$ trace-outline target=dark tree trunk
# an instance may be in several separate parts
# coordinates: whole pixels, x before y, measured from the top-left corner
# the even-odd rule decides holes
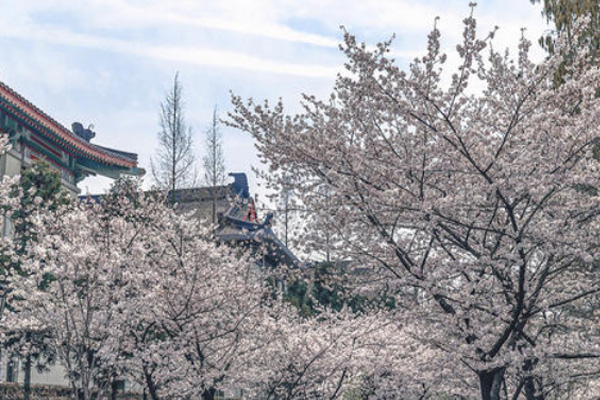
[[[111,400],[117,400],[118,394],[119,382],[117,378],[114,375],[111,381]]]
[[[147,367],[144,367],[144,374],[146,382],[146,386],[148,390],[151,400],[159,400],[159,397],[157,392],[157,388],[152,378],[152,374],[148,371]]]
[[[205,390],[204,391],[202,395],[202,400],[215,400],[216,390],[215,388],[210,388]]]
[[[526,378],[525,385],[525,391],[526,399],[529,400],[545,400],[545,396],[542,393],[536,394],[537,390],[536,389],[536,381],[534,378],[530,377]]]
[[[30,400],[31,396],[31,378],[32,362],[31,355],[28,353],[25,360],[24,371],[24,400]]]
[[[480,381],[481,397],[482,400],[499,400],[502,398],[500,397],[505,368],[497,368],[492,370],[480,371],[478,372],[479,380]]]
[[[533,376],[528,376],[530,377],[525,378],[524,386],[525,394],[527,400],[544,400],[544,395],[540,393],[541,394],[536,394],[537,390],[536,391],[537,387],[541,386],[541,382]],[[525,371],[531,374],[538,362],[538,360],[534,358],[535,359],[527,359],[524,364],[524,371]]]

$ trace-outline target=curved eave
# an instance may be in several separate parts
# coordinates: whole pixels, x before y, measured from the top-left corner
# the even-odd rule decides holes
[[[112,165],[107,165],[89,160],[85,159],[81,159],[78,163],[76,167],[81,170],[85,171],[86,173],[94,175],[97,174],[111,178],[118,179],[122,175],[142,176],[145,174],[145,170],[143,168],[133,167],[124,167]]]
[[[130,170],[137,168],[137,161],[131,158],[126,156],[124,152],[114,151],[110,152],[99,146],[96,146],[73,134],[70,131],[13,90],[5,84],[0,81],[0,104],[5,108],[10,109],[13,113],[18,114],[25,124],[44,135],[44,137],[65,148],[67,152],[80,159],[85,159],[102,164],[109,167],[115,167],[119,169]]]
[[[217,232],[217,236],[221,241],[230,242],[228,241],[253,243],[259,245],[263,244],[267,246],[270,258],[277,261],[282,261],[289,265],[299,265],[300,261],[276,236],[272,230],[263,224],[253,223],[241,220],[224,215],[222,221],[224,225],[228,225],[235,228],[235,232]]]

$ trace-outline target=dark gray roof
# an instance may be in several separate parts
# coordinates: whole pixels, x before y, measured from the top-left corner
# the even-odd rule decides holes
[[[255,255],[261,255],[262,259],[270,266],[276,266],[282,264],[293,266],[300,266],[300,261],[277,237],[271,228],[272,215],[268,214],[263,222],[259,222],[250,211],[255,209],[253,199],[249,195],[245,174],[231,174],[234,178],[234,182],[228,185],[213,187],[202,187],[176,190],[167,194],[166,198],[175,202],[177,213],[190,213],[191,217],[204,221],[211,221],[213,193],[216,193],[218,220],[215,237],[221,242],[244,246],[251,249]],[[102,196],[81,196],[82,201],[100,201]]]
[[[255,253],[260,250],[270,265],[275,266],[283,263],[289,265],[296,265],[300,263],[297,257],[277,238],[270,225],[271,215],[268,215],[262,223],[250,217],[249,210],[254,207],[253,199],[249,194],[247,179],[244,173],[229,174],[234,177],[234,182],[230,185],[214,187],[205,187],[176,190],[173,194],[174,201],[177,205],[176,210],[182,213],[189,213],[196,218],[210,221],[212,214],[212,205],[213,193],[216,194],[217,201],[218,225],[215,235],[219,241],[242,244],[252,248]]]
[[[300,266],[300,261],[277,237],[271,228],[270,223],[273,215],[268,215],[262,223],[248,221],[241,218],[239,211],[242,207],[234,203],[226,213],[220,215],[219,225],[215,234],[220,241],[227,242],[241,242],[251,247],[256,251],[261,251],[266,260],[269,265],[274,266],[285,264],[291,266]]]

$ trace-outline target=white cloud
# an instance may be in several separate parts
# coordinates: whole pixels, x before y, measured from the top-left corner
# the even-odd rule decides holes
[[[308,77],[334,79],[339,68],[313,64],[299,64],[280,62],[242,53],[207,48],[157,45],[153,45],[84,34],[74,33],[66,29],[53,27],[51,28],[39,29],[33,26],[15,28],[0,26],[0,35],[8,37],[62,45],[89,48],[128,54],[132,54],[175,62],[183,62],[198,65],[239,69],[268,73]]]
[[[271,13],[263,12],[269,7],[257,8],[255,2],[192,2],[193,6],[187,5],[185,1],[147,1],[136,5],[134,1],[116,0],[89,1],[63,1],[25,2],[19,5],[10,16],[10,20],[30,21],[45,14],[72,16],[72,23],[107,30],[133,30],[145,28],[163,28],[175,26],[184,26],[225,31],[246,35],[333,48],[337,48],[338,39],[293,29],[267,16]]]
[[[100,49],[157,58],[173,62],[181,62],[218,67],[228,67],[264,72],[323,78],[334,78],[336,67],[322,63],[317,53],[300,63],[281,60],[276,53],[269,56],[259,55],[253,42],[259,38],[287,42],[293,45],[311,45],[332,49],[337,47],[340,38],[310,32],[316,28],[308,26],[301,30],[288,27],[285,22],[293,17],[301,20],[312,21],[321,26],[336,30],[343,23],[361,39],[361,35],[374,36],[381,40],[396,32],[403,47],[395,51],[395,56],[402,58],[413,58],[420,50],[436,16],[442,16],[439,24],[446,42],[454,44],[460,37],[462,29],[461,19],[470,12],[466,3],[462,1],[419,3],[404,0],[339,1],[307,0],[303,1],[233,0],[223,2],[182,0],[170,1],[147,0],[142,2],[131,0],[48,0],[21,2],[0,15],[0,35],[51,43]],[[502,47],[517,40],[521,27],[529,25],[534,41],[540,35],[545,25],[536,8],[528,4],[518,6],[518,12],[506,13],[507,7],[497,0],[476,11],[483,31],[492,30],[495,24],[501,26],[497,41]],[[193,30],[230,32],[234,38],[218,37],[210,43],[198,39]],[[176,43],[160,39],[160,31],[178,30],[189,30],[187,42],[182,35]],[[145,29],[154,29],[158,38],[149,43],[143,40]],[[248,44],[245,51],[235,50],[241,43]]]
[[[341,70],[344,57],[335,49],[341,37],[339,26],[344,25],[361,40],[369,42],[384,40],[396,31],[398,38],[391,53],[403,63],[423,53],[427,35],[438,15],[444,50],[451,55],[462,34],[461,20],[469,13],[468,0],[276,0],[26,0],[22,1],[0,0],[0,70],[27,89],[24,94],[34,93],[32,100],[58,118],[87,118],[99,127],[98,143],[140,153],[140,161],[145,164],[155,148],[156,114],[161,95],[175,70],[182,70],[191,116],[197,131],[202,132],[204,118],[215,103],[226,104],[229,90],[258,99],[282,97],[297,100],[301,91],[324,96],[332,85],[337,71]],[[482,33],[499,26],[495,48],[515,47],[523,26],[528,28],[526,35],[535,41],[547,27],[537,8],[525,0],[486,0],[475,11]],[[234,169],[256,160],[250,139],[239,134],[228,136],[237,142],[230,145],[228,159],[235,160]],[[93,100],[80,105],[79,94]],[[94,193],[105,183],[89,186]],[[66,97],[53,98],[44,91]],[[533,46],[540,58],[544,52]],[[458,62],[450,57],[449,64]]]

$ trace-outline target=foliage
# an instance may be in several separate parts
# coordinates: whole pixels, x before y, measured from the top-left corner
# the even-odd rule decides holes
[[[320,310],[324,308],[339,312],[346,306],[355,313],[364,313],[374,308],[395,309],[394,298],[386,291],[367,296],[356,293],[352,288],[360,278],[360,271],[349,271],[341,264],[322,262],[315,265],[307,270],[308,276],[292,277],[291,282],[287,285],[284,295],[284,299],[299,309],[302,315],[306,316],[319,314]]]
[[[71,198],[63,187],[60,173],[52,169],[47,162],[36,162],[24,170],[20,176],[18,184],[14,184],[11,195],[18,199],[19,205],[14,207],[11,217],[11,235],[16,256],[8,266],[12,274],[24,274],[22,267],[23,258],[27,257],[27,248],[37,241],[37,230],[35,224],[30,218],[41,209],[57,218],[61,218],[57,212],[60,207],[67,205],[71,202]],[[24,360],[25,381],[23,390],[25,399],[29,399],[31,390],[30,386],[32,369],[43,371],[55,363],[55,350],[48,345],[50,333],[45,328],[20,323],[21,315],[12,315],[10,319],[16,321],[12,327],[6,330],[7,337],[3,345],[10,355],[16,355]],[[44,288],[53,277],[47,273],[39,287]],[[22,300],[18,297],[7,306],[14,312],[13,304]]]
[[[346,307],[335,310],[321,308],[313,315],[302,315],[278,295],[272,296],[258,262],[231,248],[215,242],[210,228],[184,216],[176,215],[164,200],[141,192],[137,181],[118,181],[106,197],[48,207],[22,208],[23,190],[15,191],[14,180],[6,179],[0,184],[0,210],[8,216],[21,213],[34,231],[36,238],[23,247],[8,239],[0,242],[5,257],[20,266],[20,273],[7,275],[10,286],[9,299],[15,312],[2,316],[2,335],[14,330],[45,332],[43,343],[53,350],[67,373],[70,396],[86,400],[116,398],[115,382],[124,378],[141,384],[153,400],[186,398],[213,399],[218,391],[244,391],[244,396],[251,399],[341,399],[345,393],[361,391],[368,383],[369,393],[399,393],[404,397],[423,392],[422,380],[418,376],[400,377],[406,349],[427,349],[412,339],[413,333],[395,322],[386,311],[356,314]],[[391,375],[407,383],[398,390],[393,388]],[[34,205],[46,204],[31,190]]]
[[[71,202],[71,198],[67,192],[62,186],[62,179],[59,172],[52,169],[48,163],[41,161],[34,163],[29,167],[24,170],[20,176],[18,185],[14,185],[13,190],[13,195],[19,198],[20,205],[16,207],[11,219],[15,240],[20,241],[19,250],[22,253],[30,242],[36,240],[36,235],[34,223],[29,220],[30,215],[40,209],[46,209],[50,212],[55,212],[61,207]]]
[[[112,383],[124,378],[145,387],[152,400],[186,398],[213,399],[219,390],[244,390],[248,397],[305,398],[340,397],[347,388],[357,388],[364,379],[361,357],[368,358],[365,348],[371,344],[370,336],[389,325],[372,316],[358,316],[344,309],[334,313],[324,310],[317,315],[301,317],[296,309],[281,301],[280,296],[271,297],[262,272],[255,261],[232,249],[215,243],[210,227],[175,213],[164,200],[142,193],[136,181],[122,181],[103,199],[64,204],[52,212],[46,208],[35,209],[29,217],[37,236],[17,258],[23,271],[12,280],[15,315],[11,325],[48,332],[46,341],[66,371],[72,393],[85,400],[105,398],[115,394]],[[290,350],[300,355],[290,361]]]
[[[555,53],[556,41],[558,34],[562,33],[566,35],[566,39],[571,46],[586,48],[590,55],[591,63],[595,64],[599,61],[600,51],[600,3],[596,0],[529,0],[533,3],[543,3],[543,14],[546,18],[548,22],[554,23],[555,29],[553,33],[540,38],[540,43],[545,50],[550,54]],[[569,73],[570,67],[573,61],[573,54],[569,52],[563,54],[565,57],[564,63],[559,68],[555,77],[555,84],[563,82],[565,74]],[[576,24],[585,19],[585,29],[580,33],[575,35]]]
[[[389,287],[396,295],[395,322],[403,327],[392,334],[399,341],[387,344],[381,358],[400,359],[411,353],[409,367],[390,362],[388,369],[373,382],[387,381],[396,388],[406,384],[406,376],[414,376],[412,396],[432,398],[441,395],[488,400],[524,397],[528,399],[587,397],[583,391],[596,380],[600,355],[594,321],[576,318],[568,310],[579,307],[600,291],[597,263],[600,198],[578,188],[598,185],[598,162],[593,156],[600,119],[600,100],[596,97],[600,70],[591,66],[587,51],[577,46],[584,26],[576,25],[571,42],[561,35],[555,42],[555,54],[537,65],[529,59],[530,42],[522,38],[515,58],[488,48],[489,37],[478,37],[473,15],[464,20],[463,42],[456,47],[461,62],[457,68],[447,72],[446,57],[440,50],[440,32],[435,28],[429,36],[427,55],[416,59],[405,72],[390,59],[390,41],[371,48],[345,33],[346,73],[339,76],[330,98],[326,102],[305,94],[302,114],[287,116],[281,101],[272,107],[234,96],[230,124],[253,134],[263,160],[275,171],[270,177],[274,188],[282,184],[280,177],[292,176],[291,188],[336,236],[336,251],[371,270],[372,282],[360,290],[373,293]],[[572,55],[572,70],[560,87],[552,83],[567,53]],[[311,242],[315,249],[323,249],[322,239]],[[326,199],[317,193],[331,193]]]

